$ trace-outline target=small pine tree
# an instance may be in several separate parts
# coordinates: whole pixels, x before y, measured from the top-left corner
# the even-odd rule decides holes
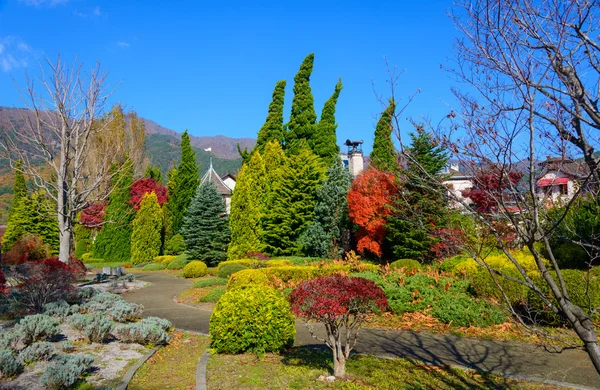
[[[293,88],[294,94],[291,111],[290,119],[287,125],[288,130],[285,139],[285,145],[286,151],[290,150],[290,153],[295,153],[299,142],[303,140],[310,142],[314,132],[317,117],[314,107],[314,99],[311,91],[310,82],[310,77],[313,69],[314,59],[314,53],[310,53],[304,60],[301,65],[299,70],[294,79],[295,83]]]
[[[337,162],[327,170],[327,177],[317,194],[317,202],[315,208],[315,218],[313,223],[309,225],[301,238],[304,253],[309,256],[320,257],[339,258],[343,251],[343,235],[347,232],[348,222],[348,216],[347,197],[351,181],[349,172],[343,165],[339,157]]]
[[[156,194],[150,193],[144,195],[139,209],[136,214],[132,224],[133,228],[131,236],[131,260],[132,264],[139,264],[151,261],[159,254],[161,246],[161,234],[163,215]]]
[[[418,134],[410,133],[412,144],[406,151],[406,167],[399,172],[404,185],[401,192],[394,199],[391,207],[392,213],[387,220],[388,241],[396,258],[420,259],[431,259],[429,255],[431,247],[438,241],[434,234],[435,230],[443,228],[448,224],[449,214],[443,192],[442,177],[438,175],[448,160],[448,155],[441,147],[437,146],[431,136],[425,131],[418,131]]]
[[[130,193],[130,188],[132,184],[133,170],[133,164],[129,158],[121,168],[120,166],[120,171],[115,173],[112,180],[113,190],[110,196],[104,219],[105,223],[95,239],[93,247],[94,257],[108,260],[121,261],[128,260],[131,256],[131,244],[132,224],[135,214],[130,203],[131,198]],[[115,165],[112,169],[119,169]]]
[[[320,159],[302,142],[299,146],[298,153],[290,156],[283,170],[278,170],[280,177],[274,179],[264,225],[264,238],[267,252],[276,255],[283,255],[298,254],[300,250],[299,237],[313,220],[317,194],[325,175],[325,168]]]
[[[337,144],[336,132],[337,126],[335,115],[336,106],[339,95],[343,87],[341,78],[336,85],[333,95],[328,99],[323,108],[320,121],[317,125],[314,136],[309,142],[311,149],[329,165],[334,165],[339,156],[340,150]]]
[[[218,263],[227,259],[227,250],[230,239],[229,222],[226,213],[224,201],[214,185],[211,183],[205,183],[199,187],[196,196],[193,198],[184,220],[181,232],[186,244],[186,251],[189,258],[202,261],[209,266],[216,266]]]
[[[228,252],[228,258],[233,259],[240,258],[245,254],[251,252],[262,252],[262,246],[261,239],[262,235],[261,226],[261,221],[263,216],[264,206],[262,203],[264,199],[266,174],[263,160],[259,151],[255,151],[250,159],[249,163],[243,165],[238,175],[235,190],[232,196],[229,223],[230,221],[231,240]]]
[[[393,99],[390,99],[389,104],[382,114],[376,126],[372,153],[370,155],[373,166],[379,170],[385,172],[394,172],[397,168],[397,157],[392,138],[393,124],[393,118],[395,114],[395,103]]]
[[[184,217],[199,184],[199,167],[196,163],[196,157],[190,142],[190,138],[186,130],[182,135],[181,142],[181,162],[177,169],[177,173],[174,178],[175,182],[173,192],[169,194],[171,203],[169,209],[173,232],[173,234],[179,233],[182,226]]]

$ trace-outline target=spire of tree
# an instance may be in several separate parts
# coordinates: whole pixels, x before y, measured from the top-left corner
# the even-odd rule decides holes
[[[329,164],[333,164],[336,162],[340,152],[339,146],[337,144],[336,132],[337,126],[335,115],[337,101],[340,93],[343,88],[341,77],[340,78],[331,97],[326,102],[321,113],[321,117],[313,138],[308,142],[312,150]]]
[[[175,184],[173,193],[169,195],[169,208],[173,231],[174,234],[179,233],[183,223],[184,216],[199,185],[199,176],[198,172],[199,168],[196,164],[196,156],[190,143],[190,139],[186,130],[182,135],[181,142],[181,161],[175,177]]]
[[[240,258],[247,253],[252,252],[262,252],[263,248],[261,241],[261,221],[263,217],[266,174],[264,162],[259,151],[255,151],[252,156],[249,163],[244,163],[238,175],[235,190],[232,197],[231,204],[230,219],[231,241],[228,251],[228,258],[232,259]]]
[[[21,160],[18,160],[15,165],[14,174],[13,194],[12,203],[8,216],[9,221],[14,209],[21,199],[28,196],[28,192],[25,180],[22,169],[23,164]]]
[[[191,259],[203,261],[209,266],[216,266],[218,263],[227,259],[227,249],[230,239],[229,223],[223,199],[214,184],[207,182],[199,187],[197,193],[189,207],[182,227],[181,232],[186,244],[186,252]]]
[[[314,57],[314,53],[310,53],[304,60],[301,65],[299,70],[294,79],[295,83],[293,88],[294,94],[292,105],[290,119],[287,125],[288,129],[286,136],[285,143],[286,149],[295,148],[295,144],[304,139],[309,141],[313,135],[317,117],[314,108],[314,99],[311,91],[310,82],[310,77],[313,69]]]
[[[128,159],[123,167],[112,179],[113,191],[110,196],[104,219],[105,223],[96,238],[93,247],[94,257],[109,260],[121,261],[129,259],[131,254],[131,246],[132,222],[135,216],[132,206],[130,204],[130,188],[132,183],[134,164]]]
[[[144,175],[145,178],[155,179],[156,182],[162,184],[163,180],[162,173],[160,168],[158,165],[154,166],[153,167],[150,163],[146,168]]]
[[[132,224],[133,228],[131,236],[131,260],[132,264],[138,264],[151,261],[158,255],[161,247],[161,241],[162,219],[163,221],[162,211],[155,193],[146,193],[143,197],[139,209],[136,214]]]
[[[395,112],[395,103],[393,99],[390,99],[389,104],[382,114],[376,126],[372,153],[370,154],[372,165],[380,171],[389,172],[395,172],[397,165],[397,158],[395,149],[392,138],[393,124],[393,119]]]
[[[286,84],[286,80],[277,81],[272,97],[272,101],[269,106],[268,114],[265,123],[258,132],[257,141],[254,151],[258,151],[262,153],[266,144],[271,141],[275,141],[282,143],[284,139],[283,116],[285,90]]]

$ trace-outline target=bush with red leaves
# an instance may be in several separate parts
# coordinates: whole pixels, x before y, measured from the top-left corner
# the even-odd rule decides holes
[[[104,218],[106,209],[106,205],[103,203],[95,203],[83,209],[81,213],[80,222],[82,226],[88,229],[92,229],[101,230]]]
[[[49,245],[45,244],[40,236],[36,234],[25,234],[19,238],[9,251],[2,253],[2,263],[9,265],[20,264],[25,262],[41,260],[50,256],[51,256],[51,249]]]
[[[269,260],[270,258],[269,256],[263,253],[257,252],[249,252],[242,256],[242,258],[248,259],[265,260]]]
[[[439,241],[432,245],[430,249],[430,255],[436,260],[441,260],[461,253],[461,247],[464,243],[466,239],[464,233],[461,229],[455,229],[445,228],[436,230],[432,233]]]
[[[311,326],[307,324],[313,336],[326,344],[333,351],[334,367],[334,376],[339,377],[345,377],[345,363],[356,343],[359,330],[369,313],[383,311],[388,308],[387,298],[381,288],[371,281],[361,278],[336,275],[328,277],[322,277],[304,282],[291,292],[290,299],[292,312],[301,317],[324,324],[328,335],[325,340],[320,339],[313,334]]]
[[[136,211],[138,210],[142,199],[145,194],[154,192],[157,196],[158,202],[161,206],[168,200],[168,196],[167,189],[163,185],[159,183],[153,178],[141,178],[132,183],[130,191],[131,198],[130,203]]]
[[[0,269],[0,295],[4,295],[7,292],[6,281],[4,274],[1,268]]]
[[[504,195],[505,191],[514,188],[519,182],[524,175],[519,172],[506,172],[503,167],[490,167],[490,168],[479,172],[475,175],[473,187],[462,191],[462,196],[472,200],[477,211],[483,213],[489,213],[497,209]]]

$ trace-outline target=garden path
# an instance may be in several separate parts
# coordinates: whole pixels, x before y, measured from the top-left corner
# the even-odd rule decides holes
[[[581,389],[600,388],[600,376],[594,369],[586,353],[582,351],[569,350],[558,353],[547,352],[542,347],[529,344],[467,338],[450,335],[440,335],[400,330],[362,329],[355,351],[381,357],[403,357],[435,365],[445,365],[466,367],[486,372],[491,372],[509,377],[534,380]],[[173,297],[179,292],[192,286],[192,282],[164,272],[149,272],[137,275],[140,279],[151,283],[148,287],[121,295],[128,301],[143,304],[145,308],[144,316],[160,316],[171,321],[176,328],[204,333],[208,333],[211,312],[175,303]],[[310,334],[304,325],[297,323],[296,345],[305,346],[319,344]]]

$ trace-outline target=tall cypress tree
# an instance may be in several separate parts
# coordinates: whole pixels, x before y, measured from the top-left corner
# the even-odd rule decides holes
[[[200,186],[185,216],[181,232],[186,244],[186,252],[191,259],[203,261],[209,266],[216,266],[218,263],[227,259],[227,249],[230,239],[229,223],[223,199],[213,184],[209,182]]]
[[[128,260],[131,255],[131,244],[132,224],[135,214],[132,207],[129,202],[131,198],[130,191],[133,179],[133,162],[128,158],[120,170],[116,172],[112,179],[113,190],[110,196],[106,210],[104,219],[105,223],[100,231],[99,231],[93,246],[94,257],[107,260],[122,261]],[[115,165],[112,169],[119,169]]]
[[[304,60],[301,65],[299,70],[294,79],[295,83],[293,88],[294,94],[291,111],[290,119],[287,125],[288,129],[286,134],[285,145],[286,150],[291,149],[293,154],[297,145],[300,140],[305,140],[309,142],[312,137],[315,130],[315,125],[317,117],[314,107],[314,99],[311,91],[310,82],[310,77],[313,69],[314,57],[314,53],[310,53]]]
[[[339,156],[340,150],[337,144],[336,132],[337,126],[335,115],[337,101],[343,86],[340,78],[332,95],[326,102],[321,113],[321,117],[316,129],[314,136],[309,142],[311,149],[329,165],[333,165]]]
[[[272,97],[272,101],[269,106],[268,114],[265,122],[258,133],[256,146],[253,150],[262,153],[266,144],[271,141],[275,141],[281,143],[284,141],[283,114],[286,80],[277,81]]]
[[[182,135],[181,140],[181,161],[177,169],[177,174],[175,177],[174,189],[169,198],[169,208],[173,232],[175,234],[179,233],[183,223],[183,219],[199,185],[199,167],[196,163],[196,157],[190,142],[190,138],[186,130]]]
[[[22,170],[22,166],[23,164],[21,160],[18,160],[15,167],[14,174],[13,194],[12,203],[8,216],[9,221],[14,209],[21,199],[28,196],[28,191],[26,185],[25,179]]]
[[[132,264],[140,264],[146,262],[153,261],[154,257],[158,256],[161,247],[162,211],[155,192],[144,194],[138,210],[132,223],[131,246],[131,260]]]
[[[263,217],[264,207],[263,203],[265,191],[265,183],[266,175],[264,162],[259,151],[255,151],[248,164],[244,163],[238,175],[235,190],[232,196],[229,223],[230,223],[231,239],[230,245],[228,251],[228,258],[232,259],[240,258],[245,254],[251,252],[262,252],[262,245],[261,240],[262,236],[261,225],[261,221]]]
[[[395,112],[395,103],[393,99],[390,99],[389,104],[382,114],[376,126],[372,152],[370,156],[372,164],[380,171],[389,172],[394,172],[397,168],[397,157],[392,138],[393,124],[393,120]]]
[[[401,179],[404,184],[402,191],[393,201],[392,207],[393,213],[387,219],[388,240],[396,258],[427,259],[431,248],[438,240],[435,236],[435,231],[446,226],[449,219],[448,209],[444,196],[442,181],[439,173],[448,161],[448,155],[441,147],[437,146],[432,138],[427,132],[420,131],[416,134],[412,133],[410,135],[412,142],[410,147],[406,149],[406,167],[399,172]]]
[[[321,161],[302,141],[298,147],[298,153],[288,157],[285,169],[278,171],[282,175],[274,181],[264,225],[264,238],[267,252],[276,255],[298,254],[300,250],[299,237],[307,227],[314,219],[315,204],[317,199],[317,192],[325,176],[325,168]]]
[[[314,222],[308,226],[301,238],[304,253],[309,256],[320,257],[338,258],[343,253],[343,235],[347,231],[348,223],[348,214],[347,197],[351,181],[349,171],[343,165],[341,160],[338,155],[337,161],[327,171],[327,177],[322,186],[317,193],[317,200],[314,213],[315,217]]]

